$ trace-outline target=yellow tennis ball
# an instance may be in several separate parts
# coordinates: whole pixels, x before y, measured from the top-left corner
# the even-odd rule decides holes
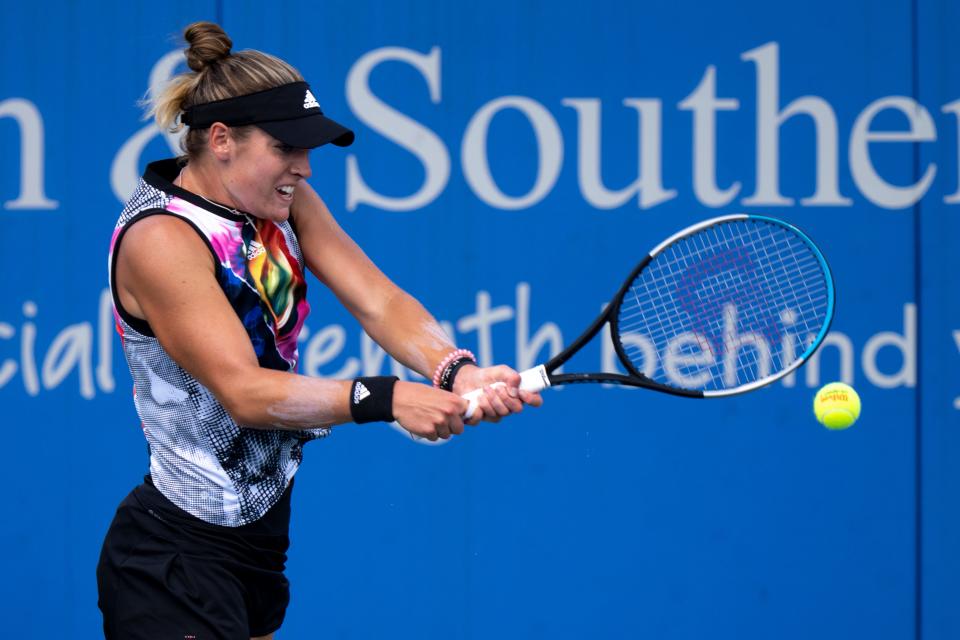
[[[847,384],[835,382],[826,385],[818,391],[814,399],[814,412],[817,419],[822,425],[831,430],[841,430],[852,426],[859,417],[861,410],[861,401],[855,390]]]

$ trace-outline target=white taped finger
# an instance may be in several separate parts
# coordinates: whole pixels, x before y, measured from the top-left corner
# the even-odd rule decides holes
[[[462,417],[466,420],[471,419],[479,406],[479,401],[484,393],[483,388],[474,390],[463,395],[462,397],[468,401],[468,407]],[[495,384],[490,386],[503,385],[503,383],[493,383]]]

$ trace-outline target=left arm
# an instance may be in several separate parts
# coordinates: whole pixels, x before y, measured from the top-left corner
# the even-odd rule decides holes
[[[416,300],[391,281],[339,226],[323,202],[309,184],[302,182],[297,189],[292,211],[306,263],[311,272],[332,291],[375,341],[402,364],[430,380],[439,362],[456,347],[431,314]],[[498,382],[504,382],[505,386],[488,391],[480,404],[480,413],[471,422],[481,419],[493,419],[522,410],[522,402],[540,405],[540,395],[518,392],[519,374],[505,366],[482,368],[466,366],[459,371],[455,381],[454,392],[460,394]]]

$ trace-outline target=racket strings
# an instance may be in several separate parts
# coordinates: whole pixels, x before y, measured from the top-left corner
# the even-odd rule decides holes
[[[822,263],[808,243],[790,229],[759,219],[727,221],[702,229],[669,245],[639,274],[622,299],[618,315],[618,338],[623,350],[635,368],[662,384],[688,389],[719,390],[746,385],[781,372],[805,352],[826,323],[830,301],[829,277]],[[651,354],[657,354],[659,363],[650,362]]]

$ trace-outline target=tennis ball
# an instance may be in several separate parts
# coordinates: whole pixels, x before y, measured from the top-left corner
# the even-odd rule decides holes
[[[859,417],[861,410],[861,401],[855,390],[847,384],[835,382],[826,385],[818,391],[814,399],[814,412],[817,419],[822,425],[831,430],[841,430],[852,426]]]

